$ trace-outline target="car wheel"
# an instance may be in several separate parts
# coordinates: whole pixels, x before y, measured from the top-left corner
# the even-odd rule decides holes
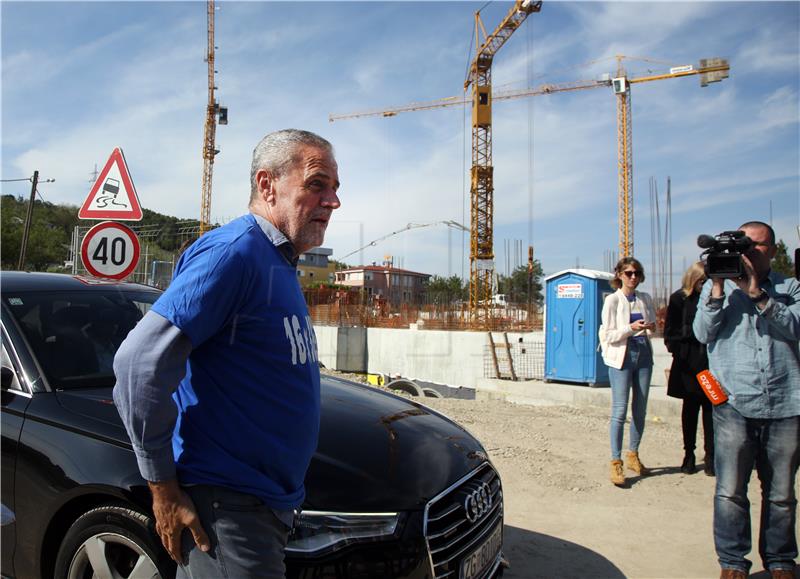
[[[421,397],[424,396],[422,389],[415,383],[409,380],[403,379],[397,379],[387,384],[386,388],[402,391],[417,397]]]
[[[107,505],[90,510],[75,521],[68,531],[60,547],[56,561],[55,576],[61,579],[81,579],[87,577],[165,578],[174,576],[175,566],[162,547],[155,532],[152,518],[140,512],[120,506]]]

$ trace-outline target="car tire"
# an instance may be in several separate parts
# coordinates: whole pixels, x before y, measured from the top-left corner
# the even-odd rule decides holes
[[[402,391],[416,397],[423,397],[424,395],[423,391],[417,384],[412,381],[404,379],[397,379],[387,384],[386,388],[390,389]]]
[[[132,509],[115,505],[106,505],[90,510],[77,519],[69,529],[59,549],[55,567],[55,576],[59,579],[76,579],[89,576],[140,577],[174,577],[176,567],[161,545],[155,530],[153,519],[149,516]]]

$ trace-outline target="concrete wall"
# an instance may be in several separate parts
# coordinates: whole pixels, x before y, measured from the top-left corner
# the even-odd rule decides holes
[[[367,339],[367,328],[359,327],[343,327],[315,326],[315,333],[317,337],[320,361],[328,368],[345,372],[364,373],[368,372],[367,363],[369,350]]]
[[[484,352],[488,341],[487,332],[469,332],[435,331],[408,329],[358,328],[315,326],[319,349],[320,359],[326,367],[342,371],[394,375],[455,386],[477,388],[484,375]],[[662,339],[653,339],[654,359],[653,385],[662,386],[666,384],[664,369],[671,365],[671,357],[664,347]],[[509,333],[509,340],[514,344],[521,336],[525,342],[545,340],[542,332],[526,333]],[[496,341],[501,334],[494,333]]]

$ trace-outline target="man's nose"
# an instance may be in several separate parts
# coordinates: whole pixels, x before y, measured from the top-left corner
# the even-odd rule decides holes
[[[340,207],[341,203],[336,191],[332,189],[324,195],[321,201],[321,205],[325,207],[329,207],[335,210]]]

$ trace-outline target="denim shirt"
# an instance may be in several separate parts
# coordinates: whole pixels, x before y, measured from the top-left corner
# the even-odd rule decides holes
[[[759,311],[748,295],[731,280],[725,280],[723,298],[711,298],[712,280],[707,280],[701,293],[693,326],[697,339],[707,345],[710,369],[728,395],[731,406],[745,417],[759,419],[777,419],[800,415],[800,282],[792,278],[787,279],[772,271],[760,286],[770,295],[764,309]]]

